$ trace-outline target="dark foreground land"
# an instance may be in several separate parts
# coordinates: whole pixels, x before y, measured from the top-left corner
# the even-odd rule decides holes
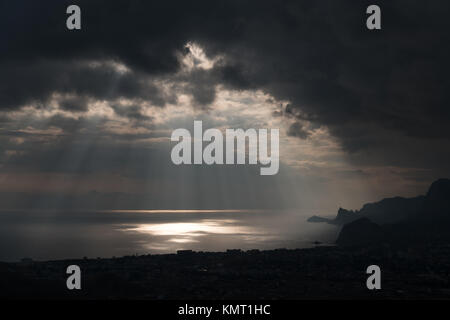
[[[354,249],[334,247],[319,247],[311,249],[256,251],[243,252],[236,250],[221,253],[181,252],[177,254],[136,256],[107,259],[89,259],[39,262],[25,261],[18,263],[0,263],[0,297],[5,298],[45,298],[115,299],[119,298],[140,299],[306,299],[325,298],[329,299],[358,298],[381,299],[385,298],[412,299],[450,298],[450,245],[434,245],[396,248],[385,245],[362,249]],[[373,264],[379,265],[382,272],[382,290],[369,291],[366,286],[366,268]],[[70,291],[66,288],[66,267],[72,264],[80,266],[82,273],[82,289]]]

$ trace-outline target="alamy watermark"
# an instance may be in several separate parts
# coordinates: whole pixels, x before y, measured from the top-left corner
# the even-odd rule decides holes
[[[67,267],[66,272],[66,273],[70,275],[67,279],[66,281],[66,285],[69,290],[81,290],[81,270],[79,266],[77,265],[71,265]]]
[[[194,121],[194,133],[192,137],[190,132],[186,129],[181,128],[174,130],[171,136],[171,141],[179,142],[173,148],[171,154],[172,162],[177,165],[184,164],[205,164],[209,165],[216,164],[237,164],[239,165],[247,163],[253,165],[260,164],[264,166],[260,168],[260,175],[274,175],[278,173],[279,169],[279,129],[270,129],[270,156],[268,145],[268,129],[248,129],[244,131],[243,129],[225,129],[225,157],[224,154],[224,135],[219,129],[211,128],[203,132],[202,121]],[[203,148],[203,142],[210,142]],[[192,162],[192,145],[194,149]]]

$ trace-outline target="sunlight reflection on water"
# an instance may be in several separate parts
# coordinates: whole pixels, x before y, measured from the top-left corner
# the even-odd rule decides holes
[[[136,232],[149,235],[150,236],[170,236],[167,241],[179,244],[182,243],[191,243],[200,242],[199,237],[210,235],[234,235],[249,240],[257,240],[258,236],[263,237],[265,236],[262,231],[255,227],[240,226],[238,220],[226,219],[221,220],[203,220],[196,222],[158,223],[160,224],[141,224],[134,227],[124,227],[122,230],[126,232]],[[149,244],[145,247],[151,249],[153,245]],[[156,248],[161,248],[161,245],[157,245]]]

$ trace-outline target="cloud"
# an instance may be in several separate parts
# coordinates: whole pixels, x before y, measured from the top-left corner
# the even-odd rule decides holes
[[[134,72],[123,72],[117,69],[115,65],[107,63],[97,63],[90,61],[77,60],[59,61],[45,61],[35,57],[39,61],[11,62],[1,62],[2,73],[0,77],[3,84],[0,93],[0,109],[10,110],[19,108],[29,104],[46,107],[56,93],[61,96],[68,95],[68,99],[63,97],[60,105],[62,109],[76,111],[85,111],[88,98],[99,100],[111,100],[119,98],[129,98],[144,99],[157,105],[164,105],[165,101],[157,87],[144,75]]]
[[[297,138],[305,139],[309,137],[310,133],[309,131],[305,130],[304,126],[300,123],[299,122],[295,122],[289,127],[288,132],[287,131],[288,136],[299,137]]]
[[[142,107],[137,105],[125,106],[117,105],[113,105],[110,107],[112,107],[117,115],[138,121],[149,120],[153,119],[151,117],[144,114],[143,115]]]
[[[445,0],[419,6],[408,1],[380,1],[383,14],[383,29],[379,32],[370,32],[365,27],[365,3],[322,1],[311,3],[304,1],[289,1],[281,3],[270,1],[246,2],[230,1],[222,5],[206,1],[190,4],[184,2],[144,3],[119,1],[114,4],[104,1],[83,1],[79,3],[83,13],[83,29],[79,33],[63,30],[65,2],[39,4],[25,1],[4,11],[9,17],[4,20],[11,26],[0,31],[8,40],[0,56],[2,62],[3,88],[0,98],[0,106],[10,108],[30,101],[41,100],[53,92],[73,92],[101,98],[120,96],[153,99],[156,104],[164,105],[164,101],[155,88],[146,86],[142,73],[148,75],[173,75],[180,70],[180,52],[186,54],[185,45],[190,42],[198,42],[209,56],[220,55],[223,59],[213,71],[192,73],[188,80],[188,88],[198,105],[208,105],[213,101],[215,84],[220,82],[237,89],[261,88],[281,99],[290,100],[295,108],[300,109],[303,116],[331,127],[348,127],[351,131],[353,124],[367,123],[389,128],[416,137],[450,137],[450,132],[445,120],[449,117],[447,88],[449,84],[447,74],[449,45],[442,39],[449,24],[444,13],[449,6]],[[120,75],[109,67],[87,68],[74,62],[84,59],[118,61],[130,69],[131,73]],[[345,135],[340,128],[334,133],[345,141]],[[34,15],[28,15],[26,8],[35,9]]]
[[[76,112],[79,111],[87,111],[88,109],[88,100],[86,97],[80,96],[74,96],[76,97],[71,97],[60,101],[59,106],[63,110]]]

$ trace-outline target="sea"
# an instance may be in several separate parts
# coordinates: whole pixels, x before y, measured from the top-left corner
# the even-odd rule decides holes
[[[16,210],[14,211],[0,211],[0,261],[7,262],[19,261],[26,258],[38,261],[89,258],[107,258],[134,255],[175,253],[179,250],[210,251],[225,251],[229,249],[249,250],[254,249],[265,250],[281,248],[291,249],[296,248],[307,248],[319,245],[333,245],[340,230],[337,226],[324,223],[311,223],[306,221],[312,213],[302,213],[295,210],[113,210],[91,211],[51,210]]]

